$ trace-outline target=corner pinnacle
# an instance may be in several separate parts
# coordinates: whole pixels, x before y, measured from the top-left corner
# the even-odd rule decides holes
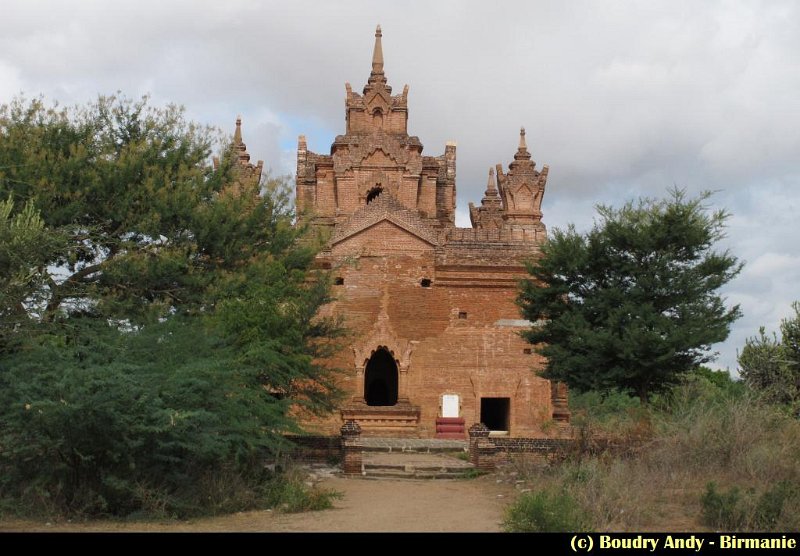
[[[238,115],[236,119],[236,124],[234,136],[233,141],[236,146],[242,143],[242,137],[241,128],[242,120],[241,115]]]

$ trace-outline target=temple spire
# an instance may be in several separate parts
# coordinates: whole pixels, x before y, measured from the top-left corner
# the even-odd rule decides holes
[[[494,174],[494,168],[490,167],[488,179],[487,184],[487,188],[485,192],[485,197],[497,197],[499,194],[496,186]]]
[[[233,142],[234,149],[241,164],[248,164],[250,160],[250,156],[243,141],[241,128],[242,122],[241,116],[237,116]]]
[[[375,33],[375,39],[372,62],[372,70],[368,81],[368,85],[380,82],[385,85],[387,81],[384,74],[384,63],[381,38],[382,37],[382,33],[380,25],[377,25]]]
[[[378,74],[382,75],[384,63],[383,56],[381,39],[382,33],[380,25],[377,25],[375,35],[375,42],[372,63],[372,75]]]
[[[482,225],[488,225],[488,219],[492,218],[498,214],[497,211],[501,210],[502,205],[500,196],[496,185],[494,168],[490,167],[486,190],[481,203],[482,207],[480,210],[484,211],[484,215],[478,216],[478,220],[482,221]]]
[[[237,191],[241,192],[241,185],[246,183],[259,184],[263,169],[263,161],[260,160],[255,164],[250,163],[251,157],[243,140],[242,135],[242,119],[240,115],[236,119],[235,129],[232,143],[233,169],[235,172],[235,178],[232,183],[226,186],[226,191]],[[213,161],[214,169],[219,168],[220,164],[220,158],[214,157]]]
[[[234,144],[237,145],[242,144],[242,140],[241,125],[242,124],[241,115],[239,115],[236,120],[234,137],[233,140]]]
[[[524,159],[528,160],[531,158],[531,154],[528,152],[527,147],[525,136],[526,135],[525,128],[521,126],[520,131],[520,137],[519,141],[518,152],[514,156],[515,160],[519,160]]]

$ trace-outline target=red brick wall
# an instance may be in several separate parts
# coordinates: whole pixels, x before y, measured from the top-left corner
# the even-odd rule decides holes
[[[350,343],[355,345],[374,334],[383,315],[390,337],[409,343],[407,395],[411,404],[421,408],[418,435],[431,438],[435,433],[435,418],[440,415],[441,395],[459,394],[462,414],[468,424],[480,421],[480,397],[507,397],[511,399],[510,431],[513,436],[544,435],[552,414],[550,382],[536,375],[542,364],[540,356],[523,353],[529,346],[519,335],[520,327],[499,326],[497,321],[521,319],[516,303],[516,280],[523,272],[518,264],[501,265],[490,256],[491,252],[503,254],[502,249],[487,249],[480,266],[474,258],[469,265],[436,264],[444,259],[444,253],[386,220],[335,245],[328,258],[345,284],[333,287],[336,301],[325,311],[342,315],[351,331]],[[357,375],[364,362],[355,362],[353,349],[349,346],[331,363],[348,370],[341,383],[356,400],[363,395],[363,378]],[[335,434],[342,421],[335,417],[317,425],[319,432]],[[431,279],[431,287],[420,286],[423,278]],[[458,318],[461,312],[466,312],[466,318]]]

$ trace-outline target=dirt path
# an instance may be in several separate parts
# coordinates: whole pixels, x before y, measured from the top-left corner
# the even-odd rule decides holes
[[[243,512],[227,516],[179,522],[112,522],[62,523],[48,524],[26,521],[0,521],[0,531],[289,531],[296,532],[305,531],[356,532],[381,531],[499,531],[505,506],[514,498],[516,491],[511,485],[504,483],[498,484],[492,475],[476,479],[451,481],[433,480],[414,481],[349,479],[334,477],[324,480],[320,485],[340,491],[344,495],[334,503],[334,509],[300,514],[282,514],[270,511]]]

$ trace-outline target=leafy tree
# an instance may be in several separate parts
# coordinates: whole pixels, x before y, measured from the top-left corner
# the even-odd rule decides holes
[[[268,246],[270,211],[275,209],[270,202],[252,203],[253,187],[239,195],[223,195],[225,185],[232,181],[232,158],[216,169],[207,163],[214,140],[211,130],[186,121],[180,108],[173,106],[161,109],[148,106],[146,98],[138,101],[115,97],[100,97],[94,104],[68,109],[47,106],[39,99],[28,102],[20,99],[0,109],[0,192],[16,201],[32,200],[47,228],[67,234],[70,244],[45,269],[46,302],[42,308],[47,319],[52,320],[69,305],[124,318],[160,317],[175,308],[187,308],[208,303],[203,294],[215,271],[236,266]]]
[[[710,345],[726,339],[731,323],[741,315],[738,305],[728,310],[716,290],[737,275],[742,267],[731,254],[712,250],[722,235],[727,214],[722,210],[710,214],[704,205],[709,193],[689,200],[682,191],[674,190],[668,199],[628,202],[620,209],[599,205],[600,220],[587,234],[579,234],[572,225],[566,231],[556,230],[529,268],[532,279],[523,282],[518,302],[525,317],[537,324],[523,334],[547,360],[545,377],[566,382],[580,391],[618,388],[633,392],[645,403],[649,394],[675,383],[681,374],[713,358],[708,352]]]
[[[283,433],[300,431],[297,416],[302,411],[321,413],[332,408],[338,396],[333,373],[322,362],[336,346],[338,323],[316,317],[319,307],[328,301],[327,277],[311,270],[315,246],[293,222],[285,181],[245,179],[229,146],[218,165],[208,164],[216,140],[213,131],[186,121],[179,107],[152,108],[143,100],[103,97],[88,106],[68,109],[47,106],[40,100],[19,100],[0,108],[0,194],[9,200],[0,205],[0,297],[5,351],[0,350],[0,498],[10,497],[18,508],[49,501],[55,511],[121,515],[158,508],[180,515],[201,511],[214,499],[232,500],[231,492],[210,492],[228,475],[231,485],[247,486],[249,501],[227,510],[256,505],[264,477],[263,456],[279,453],[286,444]]]
[[[57,233],[47,229],[31,201],[26,202],[20,211],[14,212],[14,201],[10,198],[5,201],[0,201],[0,354],[4,350],[10,335],[29,322],[28,311],[25,302],[36,304],[33,294],[41,289],[44,276],[44,265],[55,257],[60,248],[64,247],[63,238]]]
[[[740,375],[748,386],[764,394],[768,400],[776,403],[793,404],[800,402],[800,303],[796,302],[792,305],[794,312],[794,316],[782,320],[780,327],[781,337],[780,342],[774,332],[771,338],[766,334],[764,327],[760,328],[758,336],[747,339],[744,347],[738,357]]]

